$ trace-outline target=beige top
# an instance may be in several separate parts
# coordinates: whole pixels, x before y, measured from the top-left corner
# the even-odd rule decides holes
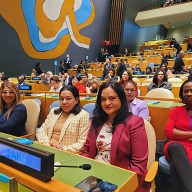
[[[52,136],[50,140],[50,141],[55,140],[55,141],[59,141],[60,136],[63,124],[64,124],[69,115],[64,113],[62,113],[56,123],[53,128]]]
[[[76,153],[79,152],[83,145],[86,139],[87,134],[90,124],[89,117],[89,113],[82,109],[77,115],[71,114],[65,119],[64,117],[62,117],[63,113],[58,114],[54,114],[55,107],[50,112],[45,121],[37,132],[36,135],[38,142],[39,142],[46,145],[50,145],[49,143],[51,139],[58,140],[58,144],[62,147],[63,150],[65,150]],[[63,118],[65,122],[61,123],[62,119]]]

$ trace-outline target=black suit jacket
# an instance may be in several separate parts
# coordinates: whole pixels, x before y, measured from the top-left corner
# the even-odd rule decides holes
[[[107,76],[110,69],[113,68],[114,68],[114,64],[112,63],[108,63],[107,65],[107,62],[104,66],[103,75],[102,74],[103,78]]]

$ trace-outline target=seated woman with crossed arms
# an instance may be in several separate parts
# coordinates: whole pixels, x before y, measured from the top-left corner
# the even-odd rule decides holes
[[[76,87],[68,85],[69,86],[63,87],[60,91],[59,95],[60,103],[60,108],[53,108],[50,112],[47,118],[38,131],[36,135],[37,139],[39,142],[50,146],[69,151],[76,153],[79,152],[85,141],[88,129],[90,124],[89,117],[89,113],[82,109],[79,97],[79,93]]]

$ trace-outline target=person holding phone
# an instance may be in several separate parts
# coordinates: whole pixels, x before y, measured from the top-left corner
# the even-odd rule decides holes
[[[138,176],[139,185],[136,192],[145,192],[149,191],[149,184],[144,181],[145,176],[147,171],[148,151],[148,142],[144,124],[143,118],[132,114],[128,111],[128,107],[127,103],[126,96],[123,89],[120,84],[114,81],[109,81],[102,84],[99,90],[96,103],[96,107],[94,111],[94,116],[85,142],[83,146],[81,155],[103,162],[136,172]]]

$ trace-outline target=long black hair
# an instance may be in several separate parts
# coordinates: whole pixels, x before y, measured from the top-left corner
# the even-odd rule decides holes
[[[92,127],[95,132],[97,132],[98,128],[104,124],[107,120],[108,119],[108,115],[105,113],[101,106],[101,94],[103,90],[109,87],[111,87],[117,94],[119,98],[121,103],[121,107],[118,113],[113,122],[112,127],[112,133],[114,132],[115,128],[116,125],[125,121],[127,117],[132,113],[128,112],[128,106],[126,98],[126,96],[123,89],[120,84],[115,81],[111,81],[111,80],[102,84],[100,87],[97,98],[96,105],[94,112],[94,116],[92,122]]]
[[[183,91],[184,85],[190,82],[192,82],[192,79],[187,79],[189,80],[184,81],[180,88],[179,95],[179,96],[182,100],[183,102]]]
[[[71,85],[67,85],[67,86],[62,87],[59,93],[59,97],[60,99],[61,92],[65,90],[70,91],[73,95],[75,99],[78,99],[78,101],[76,105],[74,107],[71,112],[72,113],[76,115],[81,111],[82,107],[80,102],[79,93],[76,87],[75,87]],[[55,109],[54,112],[56,114],[58,114],[64,111],[62,110],[61,106],[59,109]]]
[[[156,73],[154,75],[153,80],[153,84],[154,82],[157,86],[158,84],[158,80],[157,76],[158,78],[158,73],[161,72],[163,72],[164,78],[163,77],[163,82],[168,81],[167,75],[168,74],[160,69],[158,69]]]

